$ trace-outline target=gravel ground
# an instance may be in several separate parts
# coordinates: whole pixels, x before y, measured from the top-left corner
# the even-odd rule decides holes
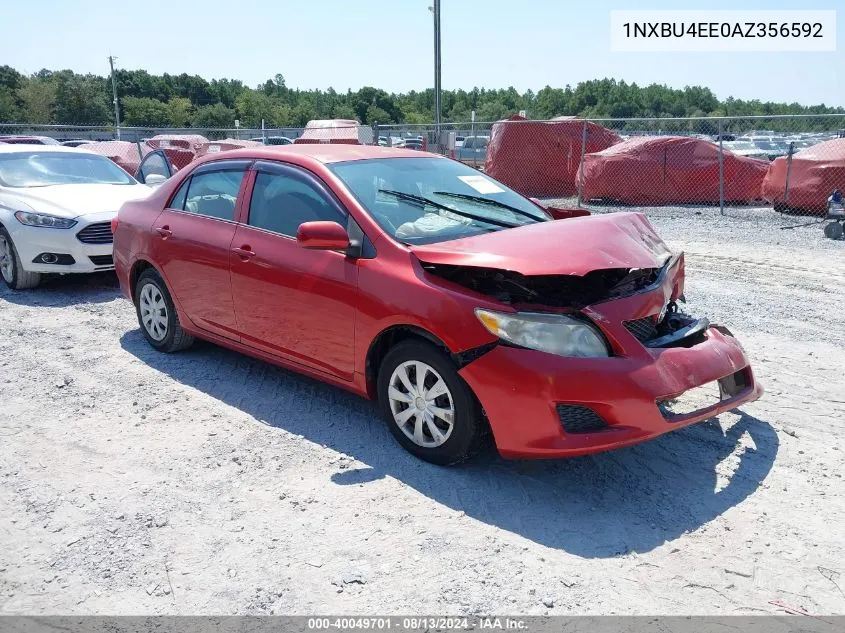
[[[451,613],[586,614],[746,614],[782,612],[783,605],[812,613],[845,614],[845,482],[843,345],[845,341],[845,243],[826,240],[818,226],[783,231],[784,218],[757,209],[735,209],[727,220],[708,210],[662,209],[648,213],[668,243],[687,252],[689,310],[730,326],[741,338],[768,393],[741,410],[629,449],[582,458],[543,462],[505,462],[491,452],[458,469],[441,469],[413,459],[393,442],[372,404],[333,388],[206,343],[172,357],[152,352],[139,332],[131,305],[120,298],[112,275],[53,280],[31,293],[0,292],[0,612],[9,614]]]

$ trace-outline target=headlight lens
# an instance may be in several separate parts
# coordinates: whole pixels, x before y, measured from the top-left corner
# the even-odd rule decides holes
[[[66,229],[70,228],[77,224],[76,220],[58,217],[46,214],[33,213],[22,211],[16,211],[15,216],[23,225],[47,228]]]
[[[521,313],[509,314],[476,308],[475,314],[486,329],[499,338],[519,346],[567,357],[608,357],[611,353],[600,332],[592,325],[564,315],[533,313]]]

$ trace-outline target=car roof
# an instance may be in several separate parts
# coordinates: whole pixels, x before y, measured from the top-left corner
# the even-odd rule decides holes
[[[61,145],[21,144],[6,144],[0,145],[0,153],[6,154],[11,153],[25,153],[29,152],[48,153],[71,153],[78,154],[82,153],[90,155],[94,153],[79,147],[73,147]]]
[[[237,158],[280,160],[287,156],[295,156],[306,157],[324,164],[370,159],[409,158],[421,158],[420,151],[365,145],[318,143],[312,144],[300,144],[253,147],[228,151],[223,154],[215,154],[209,155],[218,159]],[[443,158],[434,154],[427,154],[432,158]]]

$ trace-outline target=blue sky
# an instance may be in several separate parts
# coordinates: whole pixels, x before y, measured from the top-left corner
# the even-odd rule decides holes
[[[143,0],[139,2],[36,0],[28,2],[4,2],[0,62],[30,73],[44,67],[107,74],[109,53],[118,57],[118,66],[152,71],[238,78],[253,86],[281,71],[290,87],[355,89],[367,84],[393,91],[428,88],[433,84],[432,58],[433,40],[429,0],[239,0]],[[700,85],[711,87],[717,96],[845,106],[845,25],[838,24],[837,53],[619,53],[610,52],[610,9],[843,9],[842,0],[757,0],[740,3],[720,0],[629,3],[624,2],[540,0],[442,0],[442,75],[444,88],[509,87],[538,90],[548,84],[556,88],[588,79],[608,77],[644,84],[655,82],[677,87]]]

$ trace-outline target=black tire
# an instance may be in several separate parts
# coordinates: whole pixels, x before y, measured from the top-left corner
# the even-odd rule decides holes
[[[156,270],[149,268],[140,275],[135,285],[134,296],[134,301],[140,329],[151,346],[162,352],[169,353],[176,352],[190,347],[194,341],[194,337],[186,333],[181,327],[174,304],[166,285]],[[142,307],[141,292],[149,285],[154,286],[158,291],[166,307],[165,319],[166,325],[164,336],[160,338],[156,338],[149,332],[142,316]]]
[[[395,438],[408,452],[425,461],[442,466],[457,464],[478,453],[484,445],[488,428],[483,418],[480,406],[470,388],[458,374],[455,365],[448,355],[430,343],[416,339],[401,342],[388,351],[380,366],[377,382],[377,392],[381,411],[388,428]],[[445,442],[435,447],[426,447],[419,445],[405,435],[394,417],[388,394],[391,378],[398,367],[407,361],[421,361],[435,370],[447,385],[454,409],[454,415],[451,433]]]
[[[838,240],[842,238],[843,232],[843,226],[837,221],[833,221],[835,222],[831,222],[824,227],[824,232],[825,236],[829,238],[834,240]]]
[[[6,275],[0,274],[6,284],[10,289],[17,290],[32,289],[39,285],[41,278],[41,274],[36,272],[28,272],[23,269],[20,257],[10,235],[4,227],[0,226],[0,235],[6,242],[11,252],[11,262],[12,266],[11,275],[11,279],[6,279]]]

